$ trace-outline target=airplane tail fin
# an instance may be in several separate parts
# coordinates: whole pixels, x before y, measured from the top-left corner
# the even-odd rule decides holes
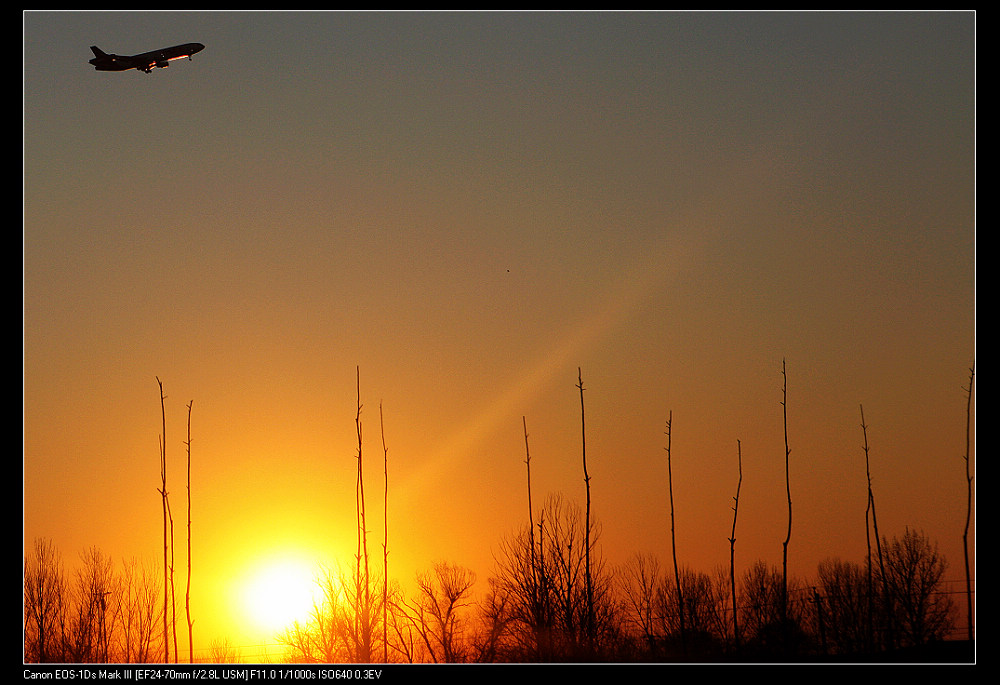
[[[90,50],[91,49],[95,55],[95,57],[103,57],[108,56],[96,46],[91,46]]]

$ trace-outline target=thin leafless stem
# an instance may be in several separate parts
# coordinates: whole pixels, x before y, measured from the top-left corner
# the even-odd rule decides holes
[[[790,541],[792,524],[792,503],[790,491],[789,466],[789,458],[790,450],[788,446],[787,411],[787,377],[784,358],[782,364],[783,387],[782,401],[785,449],[785,465],[787,508],[788,513],[786,537],[783,543],[782,598],[782,619],[787,619],[788,578],[787,567],[788,546]]]
[[[194,663],[193,652],[193,621],[191,617],[190,595],[191,591],[191,574],[192,570],[191,553],[192,522],[191,515],[191,419],[193,400],[187,406],[188,410],[187,425],[187,439],[185,443],[187,454],[187,492],[188,496],[187,507],[187,578],[186,585],[185,606],[188,630],[189,652],[189,663]]]
[[[585,413],[584,404],[584,387],[582,379],[582,370],[578,367],[578,387],[580,395],[583,468],[586,491],[585,549],[585,577],[587,602],[586,627],[587,636],[592,646],[594,623],[594,607],[591,568],[591,549],[590,538],[591,502],[590,479],[587,467],[586,448]]]
[[[531,571],[531,605],[534,609],[537,603],[538,580],[534,536],[534,529],[531,490],[530,453],[528,439],[528,433],[526,427],[526,418],[522,415],[522,422],[525,445],[525,459],[527,479],[527,498],[529,514],[529,525],[528,529],[529,537],[530,561]]]
[[[380,428],[384,458],[384,522],[383,563],[383,595],[382,599],[383,619],[383,662],[388,663],[387,616],[388,594],[388,477],[387,456],[388,452],[385,439],[382,404],[381,401],[379,406],[380,418]]]
[[[665,434],[667,438],[667,443],[666,447],[668,472],[668,487],[671,517],[671,543],[677,599],[677,604],[682,648],[686,647],[685,617],[683,595],[676,548],[675,525],[675,515],[672,482],[671,444],[672,434],[672,409],[668,414]]]
[[[735,495],[733,508],[734,514],[731,535],[729,539],[730,545],[730,581],[732,597],[734,641],[735,645],[739,648],[739,634],[737,610],[737,596],[735,576],[735,553],[736,531],[739,497],[742,480],[741,442],[737,439],[738,465],[738,471],[739,477]]]
[[[868,570],[869,620],[873,622],[875,614],[874,606],[875,594],[871,589],[872,584],[871,575],[873,570],[871,556],[870,535],[874,534],[876,545],[876,553],[882,581],[882,590],[885,597],[889,599],[891,590],[888,584],[877,523],[877,519],[870,468],[870,462],[869,445],[867,435],[867,424],[864,417],[863,406],[860,406],[861,418],[861,425],[863,432],[864,447],[868,485],[868,501],[866,511],[866,536],[868,547]],[[893,639],[892,613],[888,615],[887,641],[891,643]],[[872,622],[869,633],[870,638],[874,640],[874,625]],[[871,531],[868,527],[868,514],[870,513]]]
[[[358,442],[357,460],[358,464],[357,487],[357,507],[358,541],[356,586],[358,590],[355,600],[362,605],[357,608],[357,616],[363,661],[370,661],[371,639],[370,610],[370,580],[366,522],[365,501],[363,478],[361,403],[360,392],[360,367],[357,367],[357,406],[356,423]],[[359,587],[363,582],[363,588]]]
[[[972,506],[972,487],[973,477],[971,472],[970,459],[971,435],[971,408],[973,392],[974,368],[974,361],[969,374],[969,384],[967,389],[967,414],[966,437],[966,448],[964,458],[966,470],[967,494],[967,513],[963,535],[964,561],[966,578],[967,620],[968,638],[971,642],[974,638],[973,603],[968,543]]]
[[[164,663],[169,662],[169,600],[170,596],[169,571],[168,505],[166,483],[166,456],[165,423],[165,397],[162,382],[156,377],[160,392],[162,431],[160,437],[160,457],[161,487],[158,491],[161,495],[163,519],[163,551],[164,599],[163,624],[164,656]]]

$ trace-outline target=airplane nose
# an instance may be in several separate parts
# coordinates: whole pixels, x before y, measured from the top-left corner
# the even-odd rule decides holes
[[[193,48],[192,50],[192,54],[199,52],[204,49],[204,45],[200,43],[195,43]]]

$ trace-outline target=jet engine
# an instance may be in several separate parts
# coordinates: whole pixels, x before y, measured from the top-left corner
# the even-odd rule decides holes
[[[169,66],[169,61],[163,60],[164,61],[159,61],[155,63],[155,66],[159,68],[165,68]]]

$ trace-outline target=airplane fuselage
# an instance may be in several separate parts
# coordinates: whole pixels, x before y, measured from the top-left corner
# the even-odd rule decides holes
[[[90,47],[96,56],[88,61],[99,71],[123,71],[134,69],[149,73],[155,68],[164,68],[173,60],[186,57],[190,59],[192,55],[204,49],[204,45],[200,43],[189,43],[130,56],[105,53],[95,46]]]

